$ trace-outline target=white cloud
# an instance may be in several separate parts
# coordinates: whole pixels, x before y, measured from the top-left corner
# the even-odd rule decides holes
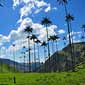
[[[9,37],[5,36],[1,34],[0,35],[0,45],[3,45],[4,43],[9,42]]]
[[[51,10],[51,8],[50,3],[47,8],[46,7],[45,12],[47,12]]]
[[[36,14],[40,12],[40,11],[44,11],[47,12],[51,10],[51,6],[48,2],[47,4],[44,0],[13,0],[13,8],[15,8],[20,5],[23,4],[25,4],[21,7],[23,8],[20,8],[20,20],[24,19],[22,18],[28,16],[30,14]]]
[[[13,8],[14,8],[18,5],[20,4],[20,0],[13,0]]]
[[[57,32],[60,34],[64,34],[65,32],[65,30],[61,29]]]

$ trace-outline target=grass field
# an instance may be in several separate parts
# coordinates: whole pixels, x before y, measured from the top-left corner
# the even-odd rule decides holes
[[[1,74],[0,72],[0,85],[85,85],[85,69],[81,69],[83,70],[80,70],[76,72],[68,72],[54,73],[14,73],[16,74],[12,73],[3,73]],[[16,84],[14,84],[14,78],[13,80],[14,75],[16,78]]]

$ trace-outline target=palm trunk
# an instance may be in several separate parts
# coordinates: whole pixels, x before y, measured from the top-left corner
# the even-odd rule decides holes
[[[31,62],[30,51],[30,41],[28,37],[28,46],[29,52],[28,50],[29,54],[29,72],[31,72]]]
[[[72,48],[71,40],[70,29],[70,23],[67,21],[68,32],[69,36],[69,40],[70,50],[72,62],[72,71],[74,71],[74,63],[73,58],[74,60],[72,53],[73,55]],[[64,2],[65,11],[67,17],[68,14],[66,4]]]
[[[39,47],[38,43],[37,42],[38,54],[39,66],[40,68],[40,58]]]
[[[56,71],[56,67],[58,72],[59,68],[58,67],[59,63],[58,54],[58,50],[57,41],[56,39],[56,52],[57,52],[55,60],[55,67],[56,65],[55,69]]]
[[[48,68],[50,72],[50,51],[48,39],[48,31],[47,26],[46,24],[46,29],[47,35],[47,39],[48,45],[47,43],[48,50],[48,54],[49,64]]]
[[[25,72],[25,53],[24,55],[24,74]]]
[[[75,71],[75,62],[76,64],[75,60],[74,48],[73,40],[72,31],[71,23],[70,21],[70,26],[71,34],[72,46],[72,53],[73,55],[71,56],[74,56],[73,59],[73,71]]]
[[[54,40],[52,43],[52,53],[54,53]]]
[[[46,72],[46,53],[45,55],[46,52],[45,47],[44,45],[44,61],[45,61],[44,63],[45,65],[44,64],[45,69],[44,67],[45,71]]]
[[[13,53],[14,59],[14,73],[16,68],[15,59],[15,49]]]
[[[35,48],[35,42],[34,44],[34,60],[35,66],[33,67],[35,67],[34,71],[36,72],[36,59]],[[34,43],[34,40],[33,41]]]

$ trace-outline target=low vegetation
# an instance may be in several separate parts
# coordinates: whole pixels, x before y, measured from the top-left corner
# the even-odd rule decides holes
[[[81,69],[76,72],[68,72],[54,73],[4,73],[0,74],[0,85],[14,85],[14,75],[16,77],[15,84],[16,85],[36,85],[34,84],[39,85],[85,85],[85,69]]]

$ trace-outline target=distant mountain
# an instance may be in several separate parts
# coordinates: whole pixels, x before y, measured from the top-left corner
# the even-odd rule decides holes
[[[71,57],[70,53],[71,55],[70,51],[71,49],[69,45],[68,45],[60,51],[59,52],[55,52],[50,58],[51,59],[49,59],[37,70],[42,72],[47,71],[47,72],[54,71],[60,71],[71,70],[72,68],[72,61]],[[74,58],[75,62],[75,66],[81,63],[82,61],[85,65],[85,42],[80,42],[82,43],[76,43],[72,44],[73,50],[74,50],[72,54],[72,55]]]
[[[3,71],[3,69],[7,70],[3,72],[9,71],[8,72],[10,71],[11,72],[17,71],[15,72],[25,72],[23,71],[28,72],[29,70],[29,64],[25,63],[21,63],[15,62],[11,60],[7,59],[4,59],[0,58],[0,71]],[[35,64],[35,63],[33,63],[31,64],[32,68],[32,71],[36,70],[34,69],[35,67],[34,68]],[[39,62],[36,62],[36,66],[38,68],[40,64]]]

